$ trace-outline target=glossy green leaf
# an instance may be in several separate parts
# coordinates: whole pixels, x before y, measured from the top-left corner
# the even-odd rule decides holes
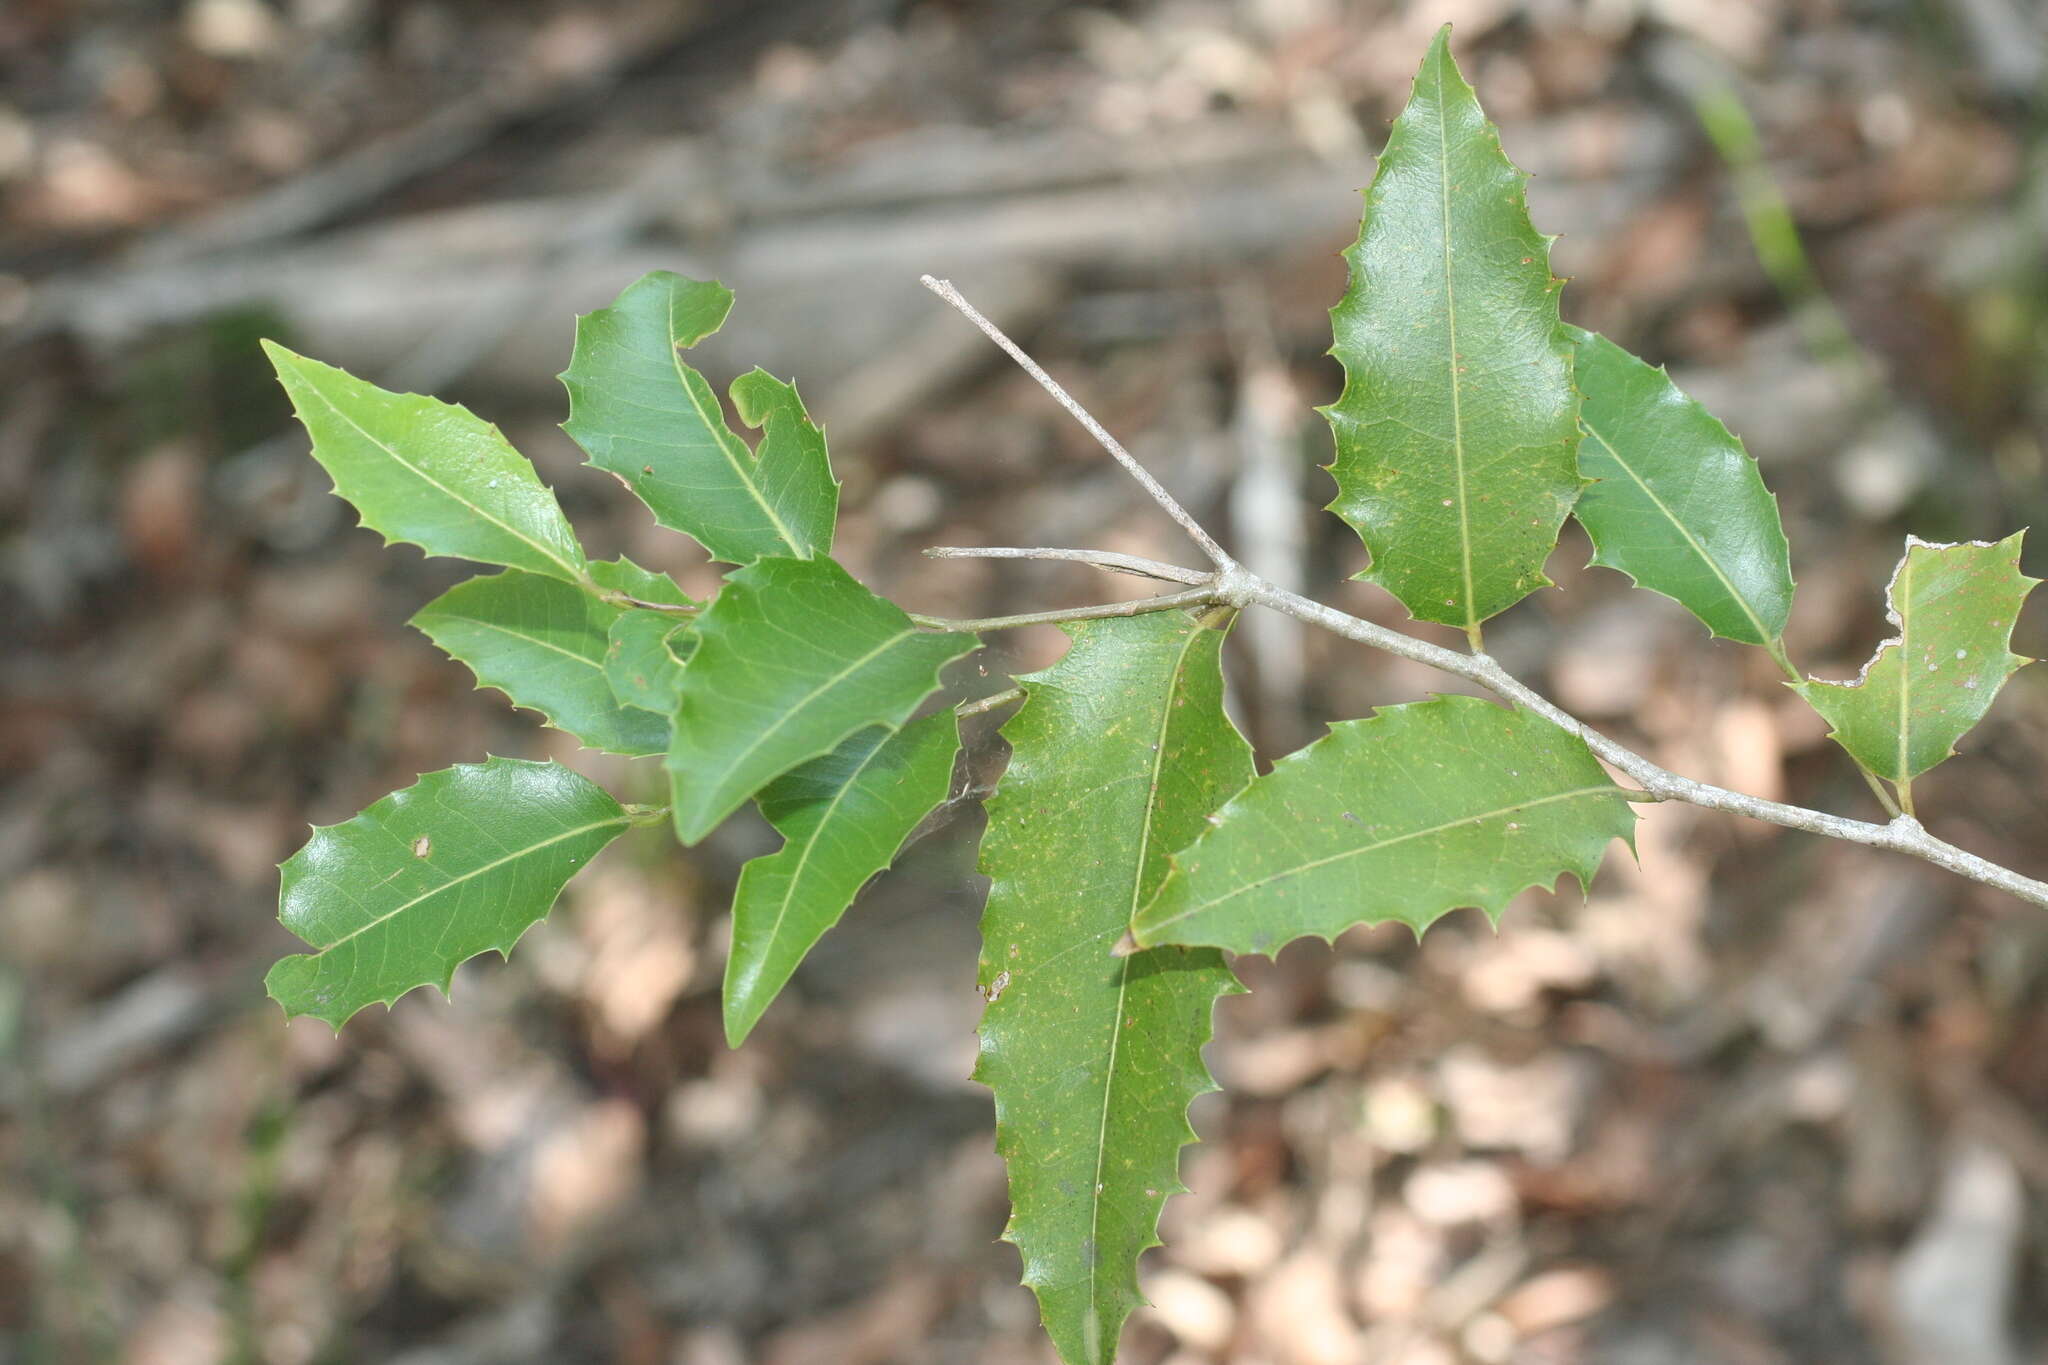
[[[389,1004],[416,986],[432,984],[446,992],[457,965],[489,949],[506,955],[525,930],[547,913],[566,882],[633,822],[630,814],[602,789],[558,764],[493,758],[480,765],[459,765],[423,776],[412,786],[379,800],[348,821],[315,829],[309,841],[281,866],[280,920],[316,951],[284,958],[269,971],[265,987],[290,1016],[313,1015],[337,1028],[372,1002]]]
[[[858,732],[830,754],[800,766],[773,782],[758,795],[759,809],[786,841],[778,852],[752,860],[742,868],[732,907],[732,941],[725,971],[723,1005],[727,1040],[738,1047],[811,949],[839,919],[868,879],[887,867],[917,824],[947,797],[959,746],[956,717],[948,710],[922,718],[894,731],[877,726]]]
[[[575,583],[583,579],[584,555],[552,492],[542,485],[530,462],[511,447],[498,430],[461,407],[423,396],[391,393],[266,340],[263,346],[313,443],[313,454],[334,480],[336,493],[357,508],[363,524],[393,542],[411,543],[430,553],[513,567]]]
[[[638,708],[668,718],[678,706],[683,666],[695,648],[694,624],[688,619],[651,610],[631,609],[623,611],[610,625],[603,663],[604,676],[617,700],[625,706]]]
[[[720,328],[734,300],[725,286],[657,270],[628,287],[611,306],[579,318],[572,362],[562,377],[572,404],[564,430],[588,452],[591,465],[615,474],[651,509],[660,524],[696,538],[716,559],[740,565],[764,556],[809,557],[830,551],[838,494],[821,433],[810,423],[793,389],[756,371],[733,385],[734,400],[749,424],[767,423],[758,454],[730,430],[710,383],[680,359],[678,348],[693,347]]]
[[[1250,750],[1223,715],[1218,657],[1222,633],[1178,612],[1068,625],[1073,647],[1058,665],[1020,680],[1028,699],[1002,730],[1014,752],[988,811],[980,865],[992,882],[984,918],[980,987],[988,998],[977,1077],[995,1092],[998,1148],[1007,1161],[1014,1212],[1004,1237],[1017,1245],[1048,1331],[1068,1365],[1099,1365],[1113,1359],[1122,1324],[1140,1299],[1134,1265],[1155,1236],[1164,1198],[1180,1190],[1178,1150],[1194,1138],[1185,1113],[1194,1096],[1214,1088],[1201,1058],[1216,998],[1238,987],[1219,954],[1173,947],[1117,959],[1110,951],[1166,871],[1166,853],[1195,836],[1207,816],[1252,777]]]
[[[734,572],[717,598],[698,619],[696,650],[684,672],[668,758],[675,828],[686,845],[699,841],[758,790],[801,763],[828,753],[856,732],[872,725],[899,726],[936,687],[941,666],[978,646],[973,635],[922,631],[898,607],[868,591],[832,560],[767,558]]]
[[[1952,755],[1955,742],[1982,718],[2009,675],[2029,660],[2009,651],[2010,633],[2026,595],[2038,581],[2018,571],[2022,532],[1996,543],[1929,544],[1911,537],[1888,590],[1888,617],[1897,634],[1881,644],[1853,683],[1809,680],[1796,688],[1833,727],[1831,734],[1865,769],[1896,784],[1904,784]]]
[[[411,621],[442,649],[474,672],[480,684],[502,691],[517,705],[540,712],[550,725],[571,734],[587,746],[627,755],[657,754],[667,749],[668,718],[619,703],[605,673],[610,628],[624,612],[583,590],[537,575],[510,570],[460,583],[420,610]]]
[[[1383,708],[1369,718],[1332,725],[1328,735],[1281,761],[1222,810],[1213,828],[1175,855],[1172,875],[1133,921],[1135,942],[1216,945],[1236,952],[1268,954],[1304,934],[1332,939],[1352,925],[1398,920],[1420,932],[1448,910],[1475,905],[1496,919],[1508,900],[1530,885],[1551,885],[1566,871],[1589,883],[1610,840],[1631,837],[1635,818],[1628,802],[1580,740],[1542,718],[1470,697],[1444,696],[1425,702]]]
[[[1579,473],[1596,481],[1586,488],[1574,510],[1596,546],[1592,563],[1627,573],[1638,585],[1671,598],[1691,611],[1716,636],[1768,648],[1781,639],[1794,594],[1788,549],[1775,497],[1766,489],[1755,461],[1721,422],[1676,387],[1667,376],[1600,335],[1569,326],[1565,330],[1577,348],[1576,381],[1582,393]]]
[[[591,579],[599,588],[622,594],[646,602],[657,602],[677,606],[699,605],[681,589],[670,576],[643,568],[628,558],[622,556],[612,561],[591,561],[587,567]]]
[[[1351,287],[1332,313],[1335,354],[1347,373],[1343,394],[1325,412],[1335,435],[1338,496],[1329,506],[1358,532],[1372,556],[1364,577],[1393,593],[1415,617],[1477,631],[1478,624],[1549,582],[1541,570],[1581,486],[1574,455],[1578,439],[1571,347],[1559,330],[1558,289],[1548,267],[1548,239],[1535,232],[1526,213],[1523,176],[1509,161],[1449,53],[1446,27],[1425,57],[1408,104],[1394,125],[1366,199],[1361,235],[1347,253]]]

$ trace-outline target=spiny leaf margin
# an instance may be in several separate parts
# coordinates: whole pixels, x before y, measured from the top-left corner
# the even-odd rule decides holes
[[[1553,886],[1566,871],[1588,886],[1611,840],[1633,841],[1634,810],[1581,740],[1539,716],[1472,697],[1449,695],[1378,709],[1371,717],[1334,724],[1323,738],[1284,758],[1221,809],[1209,829],[1173,855],[1173,872],[1132,921],[1132,939],[1142,947],[1173,942],[1268,956],[1299,936],[1331,940],[1355,925],[1397,920],[1418,933],[1453,908],[1478,907],[1496,922],[1509,900],[1530,886]]]
[[[696,649],[684,670],[665,765],[670,777],[674,827],[681,842],[694,845],[761,788],[802,763],[825,754],[868,725],[900,726],[938,685],[940,668],[979,645],[975,636],[921,629],[897,606],[867,589],[830,558],[797,559],[768,556],[735,571],[696,624]]]
[[[1756,461],[1727,427],[1674,385],[1662,367],[1654,368],[1603,336],[1568,325],[1563,329],[1576,348],[1575,380],[1582,392],[1579,470],[1590,482],[1573,510],[1596,547],[1590,563],[1622,572],[1639,586],[1679,602],[1717,637],[1779,651],[1794,592],[1789,553],[1776,499],[1765,485]]]
[[[584,581],[585,556],[552,491],[541,483],[531,463],[508,443],[498,428],[460,406],[422,395],[392,393],[266,339],[261,343],[312,442],[312,453],[334,481],[335,493],[356,508],[362,525],[383,535],[387,544],[410,543],[427,553],[517,568],[575,584]]]
[[[2018,570],[2024,529],[1998,542],[1931,543],[1910,536],[1887,590],[1887,617],[1898,634],[1880,643],[1855,680],[1842,682],[1812,678],[1792,686],[1833,726],[1829,735],[1871,773],[1902,786],[1955,754],[1954,744],[1981,720],[2012,673],[2033,660],[2009,651],[2010,634],[2025,598],[2039,582]],[[1915,707],[1916,677],[1923,702],[1932,689],[1934,700]]]
[[[914,720],[897,731],[875,726],[855,734],[833,752],[794,769],[765,788],[756,798],[761,812],[785,840],[783,848],[743,865],[732,903],[732,939],[723,979],[723,1015],[728,1046],[739,1046],[825,932],[835,925],[866,883],[889,864],[919,823],[947,798],[959,748],[957,719],[950,710]]]
[[[410,622],[446,653],[472,670],[480,686],[500,691],[517,706],[537,711],[550,726],[573,736],[588,747],[629,756],[664,753],[669,741],[668,719],[621,703],[605,673],[610,630],[626,612],[586,591],[543,576],[509,569],[459,583],[418,611]]]
[[[732,433],[711,385],[677,353],[697,345],[723,325],[734,299],[723,284],[655,270],[627,287],[611,305],[579,318],[571,364],[559,377],[570,395],[570,414],[562,428],[587,452],[590,465],[613,474],[650,508],[659,524],[695,538],[718,560],[742,566],[766,555],[805,558],[830,552],[838,496],[821,433],[810,423],[792,388],[755,371],[734,383],[735,403],[769,424],[758,452]]]
[[[1419,619],[1461,627],[1476,641],[1481,623],[1550,581],[1541,571],[1582,485],[1576,463],[1578,394],[1571,381],[1573,352],[1560,327],[1557,280],[1548,268],[1548,241],[1528,221],[1524,174],[1513,166],[1450,55],[1447,24],[1426,55],[1367,191],[1359,238],[1346,252],[1351,284],[1331,314],[1334,354],[1346,371],[1343,393],[1323,411],[1335,437],[1338,496],[1328,506],[1364,540],[1372,561],[1359,577],[1387,588]]]
[[[1122,1324],[1140,1298],[1135,1261],[1157,1238],[1157,1218],[1167,1196],[1180,1190],[1178,1151],[1195,1137],[1185,1115],[1194,1096],[1216,1088],[1201,1059],[1217,998],[1240,989],[1218,953],[1172,947],[1117,960],[1108,955],[1132,912],[1166,870],[1165,852],[1192,837],[1208,814],[1252,777],[1250,749],[1223,714],[1219,651],[1223,635],[1211,617],[1157,614],[1063,625],[1073,644],[1059,664],[1018,679],[1027,699],[1001,730],[1013,749],[1010,765],[989,802],[980,865],[992,882],[983,918],[979,987],[988,998],[976,1076],[995,1093],[998,1148],[1008,1164],[1013,1210],[1004,1237],[1018,1246],[1048,1332],[1068,1365],[1102,1365],[1113,1358]]]
[[[336,1029],[371,1003],[389,1004],[419,985],[436,985],[446,994],[459,964],[488,950],[507,955],[526,929],[546,915],[568,880],[634,822],[635,816],[595,784],[559,764],[493,757],[480,764],[462,764],[421,776],[413,785],[378,800],[350,820],[314,829],[307,843],[281,866],[279,919],[316,951],[282,958],[266,975],[265,988],[290,1017],[312,1014]],[[423,915],[432,920],[417,931],[433,937],[408,944],[402,939]]]

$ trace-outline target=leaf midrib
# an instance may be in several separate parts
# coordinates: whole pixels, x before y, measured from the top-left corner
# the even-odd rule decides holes
[[[319,947],[307,957],[318,958],[402,913],[436,897],[450,889],[507,864],[532,855],[562,842],[614,825],[623,828],[632,823],[629,816],[621,815],[566,831],[542,841],[511,852],[500,858],[452,878],[360,926],[330,943]]]
[[[671,286],[666,299],[668,350],[678,383],[699,420],[710,434],[745,489],[769,519],[778,537],[797,559],[809,558],[808,550],[798,544],[789,528],[759,488],[755,480],[759,462],[758,454],[748,463],[743,463],[732,447],[738,440],[725,426],[722,413],[715,417],[705,411],[699,396],[691,384],[677,344],[673,340],[678,334],[675,323],[676,290]]]
[[[893,635],[831,676],[778,716],[774,722],[762,730],[725,765],[716,785],[721,785],[756,751],[787,724],[819,698],[877,657],[906,639],[917,636],[920,632],[913,628]],[[706,807],[701,800],[698,804],[700,815]]]
[[[884,736],[835,791],[814,826],[785,882],[785,890],[769,932],[767,949],[763,954],[764,959],[771,954],[776,945],[789,908],[796,899],[796,889],[801,882],[811,856],[839,808],[864,774],[902,730],[897,729]]]
[[[1690,531],[1665,502],[1621,454],[1615,444],[1581,413],[1581,425],[1599,442],[1616,464],[1623,469],[1679,533],[1700,560],[1705,563],[1756,631],[1759,643],[1767,643],[1778,637],[1765,628],[1761,619],[1724,571],[1718,561]]]
[[[1475,603],[1470,522],[1461,403],[1461,390],[1457,361],[1457,330],[1452,241],[1447,123],[1448,113],[1444,95],[1444,68],[1449,59],[1447,49],[1441,49],[1435,63],[1442,243],[1444,273],[1449,382],[1452,412],[1452,438],[1460,527],[1459,532],[1466,627],[1468,633],[1478,629]]]
[[[1612,795],[1618,790],[1610,783],[1522,801],[1489,811],[1464,816],[1369,844],[1346,849],[1334,854],[1300,863],[1237,887],[1225,894],[1144,926],[1144,937],[1156,942],[1159,931],[1241,896],[1281,881],[1325,866],[1465,825],[1482,823],[1534,808],[1586,796]]]
[[[483,627],[531,644],[554,651],[585,665],[595,671],[602,677],[603,671],[601,659],[596,660],[542,638],[482,617],[446,612],[431,613],[423,611],[416,615],[415,620],[422,619],[464,623]]]
[[[1145,810],[1132,867],[1131,894],[1124,920],[1127,924],[1138,910],[1143,888],[1144,871],[1159,806],[1158,786],[1165,759],[1167,738],[1172,725],[1175,697],[1181,687],[1188,655],[1206,627],[1197,626],[1183,640],[1168,676],[1156,741],[1153,745]],[[1103,1178],[1107,1149],[1107,1137],[1131,967],[1135,955],[1119,958],[1117,996],[1108,1053],[1095,1156],[1095,1170],[1090,1192],[1090,1245],[1098,1250],[1088,1261],[1090,1313],[1098,1312],[1099,1217],[1103,1202]]]
[[[316,379],[301,370],[300,374],[309,392],[327,406],[332,413],[398,464],[487,522],[498,527],[535,550],[545,559],[567,571],[571,581],[579,581],[583,570],[561,557],[554,551],[450,488],[416,465],[408,461],[394,448],[377,437],[340,407],[320,388]]]

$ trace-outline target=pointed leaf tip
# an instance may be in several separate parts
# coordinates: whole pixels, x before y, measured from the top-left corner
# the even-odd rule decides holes
[[[371,1003],[389,1004],[419,985],[436,985],[446,992],[457,965],[488,950],[507,954],[519,937],[548,911],[565,883],[631,824],[629,815],[601,788],[558,764],[493,758],[424,775],[413,785],[379,800],[348,821],[314,830],[307,843],[281,866],[280,921],[315,950],[279,960],[266,976],[266,989],[290,1016],[313,1015],[337,1028]]]
[[[1522,173],[1509,162],[1449,51],[1446,26],[1421,64],[1408,105],[1396,120],[1367,196],[1359,238],[1346,254],[1351,284],[1332,314],[1334,353],[1346,370],[1339,401],[1323,410],[1335,436],[1338,496],[1329,506],[1360,535],[1372,557],[1364,576],[1395,594],[1415,617],[1476,632],[1480,623],[1547,583],[1541,568],[1581,487],[1574,456],[1578,436],[1571,350],[1559,331],[1557,285],[1549,270],[1547,242],[1528,221]]]
[[[429,554],[503,565],[573,583],[582,581],[585,557],[552,492],[541,483],[532,465],[492,426],[462,407],[421,395],[392,393],[266,339],[261,343],[312,442],[312,453],[334,481],[335,493],[355,507],[363,524],[393,542],[414,544]]]
[[[1832,725],[1830,735],[1870,772],[1896,784],[1907,783],[1953,754],[1955,743],[1985,715],[2006,679],[2029,660],[2009,650],[2011,632],[2025,598],[2039,581],[2021,574],[2018,563],[2024,530],[1996,543],[1929,544],[1911,536],[1888,589],[1888,617],[1897,634],[1880,644],[1855,681],[1839,682],[1811,679],[1793,686]]]
[[[659,524],[694,537],[718,560],[741,565],[765,556],[810,557],[830,550],[838,494],[821,433],[809,421],[790,386],[745,375],[735,389],[735,401],[773,419],[755,451],[729,428],[711,385],[677,354],[717,331],[732,306],[732,293],[722,285],[657,270],[627,287],[612,305],[579,318],[572,363],[560,377],[570,396],[570,415],[562,428],[590,455],[590,464],[618,476],[650,508]]]
[[[762,813],[786,841],[779,851],[750,861],[742,868],[732,907],[732,941],[724,977],[723,1010],[728,1044],[739,1046],[816,943],[840,918],[869,879],[888,866],[920,821],[947,798],[959,745],[956,719],[951,712],[938,712],[893,731],[877,726],[857,733],[831,753],[793,770],[766,787],[757,797]]]
[[[1591,481],[1573,510],[1596,546],[1592,563],[1624,572],[1640,586],[1675,600],[1694,614],[1715,636],[1769,648],[1781,639],[1795,589],[1777,502],[1742,443],[1717,419],[1675,386],[1662,368],[1653,368],[1604,337],[1568,325],[1564,330],[1576,348],[1576,381],[1583,393],[1578,470]]]
[[[1165,869],[1165,852],[1191,838],[1211,811],[1252,776],[1250,750],[1224,717],[1218,653],[1223,633],[1177,612],[1068,625],[1073,647],[1057,665],[1019,681],[1028,696],[1002,730],[1013,756],[988,810],[980,865],[992,881],[984,917],[980,988],[987,999],[978,1076],[996,1096],[999,1150],[1007,1162],[1014,1212],[1005,1238],[1018,1246],[1048,1332],[1071,1365],[1113,1359],[1122,1325],[1140,1299],[1134,1269],[1140,1252],[1153,1244],[1162,1203],[1178,1188],[1178,1151],[1194,1138],[1185,1114],[1193,1097],[1214,1088],[1201,1059],[1216,998],[1235,989],[1234,977],[1214,951],[1166,949],[1117,958],[1108,952]]]
[[[1540,717],[1461,695],[1384,708],[1368,719],[1333,724],[1325,737],[1281,761],[1223,808],[1213,826],[1173,856],[1173,872],[1131,924],[1137,942],[1211,945],[1242,953],[1269,954],[1302,935],[1330,940],[1354,925],[1396,920],[1419,932],[1451,909],[1475,905],[1496,919],[1510,898],[1532,885],[1553,886],[1566,871],[1589,883],[1610,840],[1632,837],[1634,810],[1581,740]]]

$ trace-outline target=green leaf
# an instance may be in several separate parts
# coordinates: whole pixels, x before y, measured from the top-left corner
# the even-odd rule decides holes
[[[457,965],[489,949],[506,955],[525,930],[546,914],[568,880],[632,823],[632,817],[605,791],[561,765],[492,757],[481,765],[459,765],[429,774],[338,825],[316,828],[308,842],[281,866],[280,920],[316,952],[282,958],[266,976],[266,988],[290,1016],[315,1015],[337,1028],[372,1002],[389,1004],[418,985],[434,984],[446,992]]]
[[[750,861],[742,868],[732,907],[732,941],[724,978],[724,1018],[728,1044],[738,1047],[813,946],[839,919],[868,879],[888,866],[911,831],[947,797],[959,745],[956,718],[949,710],[925,717],[893,732],[878,725],[859,732],[828,755],[798,767],[770,784],[757,797],[762,813],[786,841],[779,852]]]
[[[1888,589],[1888,618],[1898,634],[1881,644],[1853,683],[1813,679],[1794,686],[1833,727],[1830,735],[1870,772],[1901,786],[1951,756],[1955,742],[1982,718],[2007,678],[2029,660],[2008,650],[2011,630],[2027,593],[2040,581],[2019,573],[2018,560],[2024,531],[1996,543],[1929,544],[1911,537]]]
[[[1173,947],[1117,959],[1110,950],[1166,871],[1166,852],[1192,839],[1210,813],[1252,777],[1251,751],[1223,714],[1218,656],[1223,633],[1177,612],[1064,625],[1074,644],[1060,664],[1020,679],[1028,700],[1002,730],[1014,752],[988,813],[980,865],[992,882],[984,918],[980,988],[988,996],[977,1076],[995,1092],[999,1149],[1007,1161],[1014,1212],[1004,1237],[1017,1245],[1048,1331],[1068,1365],[1099,1365],[1113,1359],[1124,1319],[1141,1301],[1134,1270],[1139,1253],[1157,1243],[1157,1218],[1166,1196],[1179,1191],[1178,1150],[1194,1138],[1185,1113],[1194,1096],[1215,1088],[1201,1059],[1216,998],[1239,988],[1219,954]]]
[[[650,508],[661,525],[693,536],[717,559],[740,565],[764,556],[807,557],[829,553],[838,496],[821,433],[811,425],[794,390],[756,371],[733,385],[733,397],[749,424],[767,423],[758,457],[728,426],[715,393],[702,375],[680,361],[678,347],[693,347],[720,328],[733,302],[726,287],[657,270],[625,289],[612,306],[580,317],[571,365],[562,376],[572,407],[564,429],[590,455],[590,463],[619,477]]]
[[[475,673],[480,685],[503,691],[516,705],[540,712],[550,725],[572,735],[589,747],[632,756],[659,753],[667,748],[667,717],[619,704],[605,671],[609,629],[624,612],[587,592],[552,579],[508,569],[496,575],[469,579],[441,595],[413,616],[411,623]]]
[[[1774,648],[1782,637],[1793,594],[1789,552],[1775,499],[1765,486],[1755,461],[1721,422],[1676,387],[1662,368],[1655,369],[1600,335],[1569,326],[1564,330],[1577,347],[1576,381],[1583,394],[1578,471],[1590,480],[1574,511],[1596,545],[1592,564],[1613,568],[1687,608],[1717,637]]]
[[[673,615],[644,609],[627,609],[611,623],[603,663],[604,676],[618,702],[668,718],[678,705],[683,666],[696,646],[693,623]]]
[[[1419,932],[1451,909],[1476,905],[1496,920],[1509,899],[1530,885],[1552,885],[1563,871],[1588,884],[1610,839],[1632,837],[1634,812],[1582,741],[1542,718],[1471,697],[1443,696],[1429,701],[1383,708],[1370,718],[1334,724],[1325,737],[1281,761],[1222,810],[1212,829],[1174,855],[1174,872],[1132,923],[1137,944],[1209,944],[1237,952],[1267,954],[1305,934],[1331,939],[1353,925],[1399,920]]]
[[[393,394],[266,340],[262,344],[313,442],[313,454],[334,480],[336,493],[356,507],[363,523],[392,542],[414,543],[430,555],[449,556],[513,567],[575,583],[583,580],[584,555],[555,498],[540,481],[530,462],[510,446],[498,429],[461,407],[420,395]]]
[[[668,575],[647,570],[622,555],[614,561],[591,561],[587,566],[591,580],[601,588],[645,601],[686,607],[698,605]]]
[[[857,731],[872,725],[899,726],[937,686],[939,668],[978,646],[973,635],[922,631],[895,605],[867,590],[830,559],[766,558],[733,573],[718,597],[697,621],[697,649],[684,671],[668,757],[676,832],[685,844],[695,844],[760,788],[803,762],[830,752]]]
[[[1343,394],[1325,412],[1335,435],[1338,496],[1330,505],[1365,541],[1372,563],[1362,577],[1392,592],[1416,618],[1462,627],[1476,639],[1479,623],[1549,582],[1541,570],[1581,486],[1573,454],[1578,440],[1571,348],[1559,330],[1558,282],[1548,271],[1548,239],[1533,231],[1526,209],[1523,175],[1512,165],[1449,54],[1447,27],[1425,57],[1408,105],[1396,121],[1367,195],[1360,237],[1349,251],[1350,289],[1332,312],[1335,354],[1347,372]]]

